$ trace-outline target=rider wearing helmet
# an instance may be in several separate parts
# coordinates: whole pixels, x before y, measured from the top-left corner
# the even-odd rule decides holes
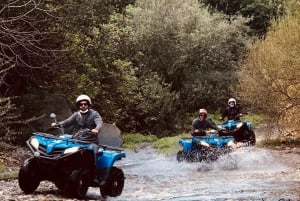
[[[241,111],[241,108],[238,106],[237,105],[236,99],[232,98],[231,97],[228,101],[228,105],[221,115],[221,119],[224,120],[226,117],[228,121],[229,120],[240,120],[240,116],[242,116],[243,115]]]
[[[213,121],[213,120],[207,117],[207,110],[202,108],[202,109],[199,110],[198,118],[194,119],[192,123],[192,136],[205,136],[206,134],[206,130],[210,128],[218,131],[220,130]]]
[[[70,117],[65,120],[58,123],[52,123],[51,126],[56,126],[64,128],[66,128],[70,126],[75,126],[75,133],[77,133],[82,130],[87,129],[91,130],[90,131],[90,132],[83,134],[81,139],[79,140],[83,140],[88,141],[92,143],[98,144],[98,138],[97,134],[98,134],[100,129],[103,125],[102,118],[98,112],[92,109],[91,108],[92,103],[90,97],[86,95],[82,94],[77,97],[76,102],[76,106],[78,109],[78,111],[73,113]]]
[[[75,126],[75,133],[73,136],[73,138],[78,140],[90,142],[92,147],[93,147],[95,159],[95,166],[96,168],[97,164],[98,139],[98,134],[103,124],[102,118],[98,112],[92,109],[91,108],[92,102],[90,97],[84,94],[80,95],[76,98],[76,106],[78,109],[78,111],[73,113],[70,117],[65,120],[58,123],[52,123],[51,126],[55,127],[55,126],[59,127],[64,128],[71,126]],[[99,183],[99,181],[97,177],[97,169],[95,168],[95,175],[94,181],[95,183]]]

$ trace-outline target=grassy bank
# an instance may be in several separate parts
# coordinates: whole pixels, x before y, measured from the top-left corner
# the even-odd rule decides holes
[[[133,134],[135,133],[128,133],[122,135],[124,141],[123,148],[127,148],[133,150],[137,150],[137,148],[138,144],[143,143],[148,143],[152,145],[157,151],[159,153],[163,154],[167,154],[176,153],[179,149],[180,151],[181,147],[178,142],[180,138],[185,137],[190,137],[192,136],[188,133],[181,133],[175,136],[168,137],[158,138],[154,135],[144,135],[139,133]],[[255,128],[260,124],[265,122],[266,121],[266,117],[262,115],[250,115],[250,114],[243,117],[242,116],[242,120],[252,122],[253,128]],[[219,119],[219,117],[220,116],[211,114],[210,117],[218,124],[222,123]]]
[[[180,134],[176,136],[170,137],[158,138],[154,135],[143,135],[139,133],[135,134],[131,133],[133,134],[125,134],[122,136],[124,141],[123,148],[127,148],[136,151],[138,147],[139,144],[144,143],[148,143],[152,145],[158,152],[159,153],[163,154],[167,154],[176,153],[179,149],[180,151],[180,146],[178,142],[180,138],[185,137],[190,137],[190,134],[184,133]]]

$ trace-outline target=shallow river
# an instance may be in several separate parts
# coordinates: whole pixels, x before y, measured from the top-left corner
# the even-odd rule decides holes
[[[126,176],[125,185],[121,196],[114,198],[107,198],[108,201],[191,201],[212,200],[216,201],[231,200],[258,200],[271,201],[300,200],[300,171],[294,167],[290,167],[281,163],[267,150],[254,147],[248,147],[240,148],[228,155],[221,157],[215,162],[209,164],[205,163],[185,163],[187,162],[178,163],[175,155],[169,156],[159,156],[151,147],[147,147],[136,153],[128,152],[125,159],[117,163],[123,170]],[[88,192],[87,197],[91,199],[99,199],[99,190],[96,188],[90,188]]]

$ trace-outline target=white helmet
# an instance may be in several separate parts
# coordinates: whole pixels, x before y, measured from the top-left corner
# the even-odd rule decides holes
[[[234,107],[236,104],[236,100],[234,98],[230,98],[228,101],[228,105],[231,106],[233,106],[229,104],[232,102],[234,102]]]
[[[199,110],[199,115],[202,114],[208,115],[207,114],[207,110],[202,108]]]
[[[89,105],[93,105],[92,104],[90,97],[86,95],[82,94],[83,95],[79,95],[76,100],[76,104],[78,104],[80,102],[86,100],[84,101],[88,101]]]

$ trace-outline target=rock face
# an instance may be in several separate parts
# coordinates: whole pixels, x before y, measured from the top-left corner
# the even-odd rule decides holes
[[[104,123],[102,128],[101,129],[99,134],[98,137],[99,144],[112,146],[116,147],[120,147],[122,145],[123,141],[121,137],[121,132],[118,127],[112,124]]]

